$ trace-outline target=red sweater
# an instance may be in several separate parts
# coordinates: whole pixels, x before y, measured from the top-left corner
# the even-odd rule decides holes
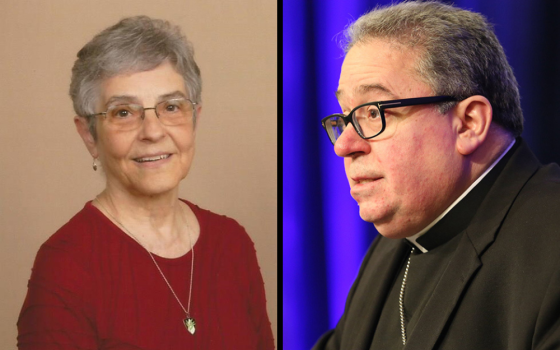
[[[232,219],[212,213],[189,203],[200,224],[200,236],[194,247],[195,261],[190,314],[197,322],[195,335],[188,333],[182,322],[185,316],[145,249],[116,226],[88,201],[83,209],[44,243],[37,254],[28,287],[28,292],[18,320],[18,349],[131,349],[154,350],[197,349],[274,349],[270,323],[267,315],[264,287],[253,244],[243,228]],[[155,256],[160,267],[183,304],[187,308],[190,278],[191,252],[174,260]]]

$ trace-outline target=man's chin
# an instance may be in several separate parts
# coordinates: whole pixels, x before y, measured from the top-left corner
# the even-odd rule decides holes
[[[362,220],[372,223],[380,235],[381,235],[387,238],[396,239],[404,238],[411,235],[407,233],[403,226],[395,222],[395,217],[391,213],[382,211],[378,208],[373,208],[366,203],[360,205],[359,213]]]
[[[378,222],[382,221],[386,221],[389,216],[392,216],[387,211],[385,205],[385,211],[383,206],[378,203],[365,200],[361,200],[363,201],[358,201],[359,210],[359,214],[362,219],[367,222],[373,223],[374,225]]]
[[[374,223],[375,221],[378,217],[378,215],[375,215],[376,213],[362,205],[360,205],[359,208],[359,214],[362,220],[366,221],[367,222]]]

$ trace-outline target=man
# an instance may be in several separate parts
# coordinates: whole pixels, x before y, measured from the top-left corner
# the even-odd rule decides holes
[[[343,112],[322,120],[337,155],[343,157],[352,197],[359,203],[361,218],[374,224],[380,234],[370,248],[348,297],[345,311],[336,328],[320,338],[313,349],[559,349],[560,344],[560,168],[556,165],[541,166],[521,137],[522,117],[516,80],[501,47],[490,26],[481,15],[435,2],[409,2],[375,10],[361,17],[346,30],[348,42],[336,94]]]

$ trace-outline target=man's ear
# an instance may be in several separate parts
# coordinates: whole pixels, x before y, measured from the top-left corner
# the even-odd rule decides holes
[[[97,148],[97,143],[93,136],[90,132],[88,122],[86,118],[75,116],[74,121],[76,129],[93,158],[98,158],[99,154]]]
[[[457,139],[456,146],[459,153],[466,156],[472,154],[486,139],[492,120],[492,107],[489,101],[486,97],[480,95],[476,95],[459,102],[454,109],[457,120]]]

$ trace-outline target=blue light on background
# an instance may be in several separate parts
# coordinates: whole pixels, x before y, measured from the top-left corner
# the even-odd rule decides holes
[[[372,224],[363,222],[359,217],[357,204],[350,196],[342,159],[334,155],[333,148],[320,124],[320,119],[327,115],[341,111],[333,92],[337,89],[343,52],[338,43],[342,39],[339,34],[351,22],[378,4],[383,5],[393,1],[336,0],[314,1],[286,0],[283,4],[283,208],[283,336],[283,349],[294,350],[310,349],[321,334],[334,327],[342,314],[347,294],[356,275],[361,261],[376,232]],[[508,0],[481,1],[477,0],[452,1],[457,6],[482,13],[494,24],[496,33],[505,50],[519,82],[523,108],[526,118],[524,136],[542,161],[558,161],[560,157],[560,141],[551,142],[550,138],[559,139],[554,134],[545,140],[542,125],[543,111],[550,111],[550,103],[542,96],[550,96],[550,91],[559,91],[556,82],[560,74],[560,68],[549,74],[538,70],[544,67],[538,63],[542,55],[542,32],[547,30],[539,20],[551,12],[543,3]],[[555,145],[559,151],[546,154],[543,144]]]

